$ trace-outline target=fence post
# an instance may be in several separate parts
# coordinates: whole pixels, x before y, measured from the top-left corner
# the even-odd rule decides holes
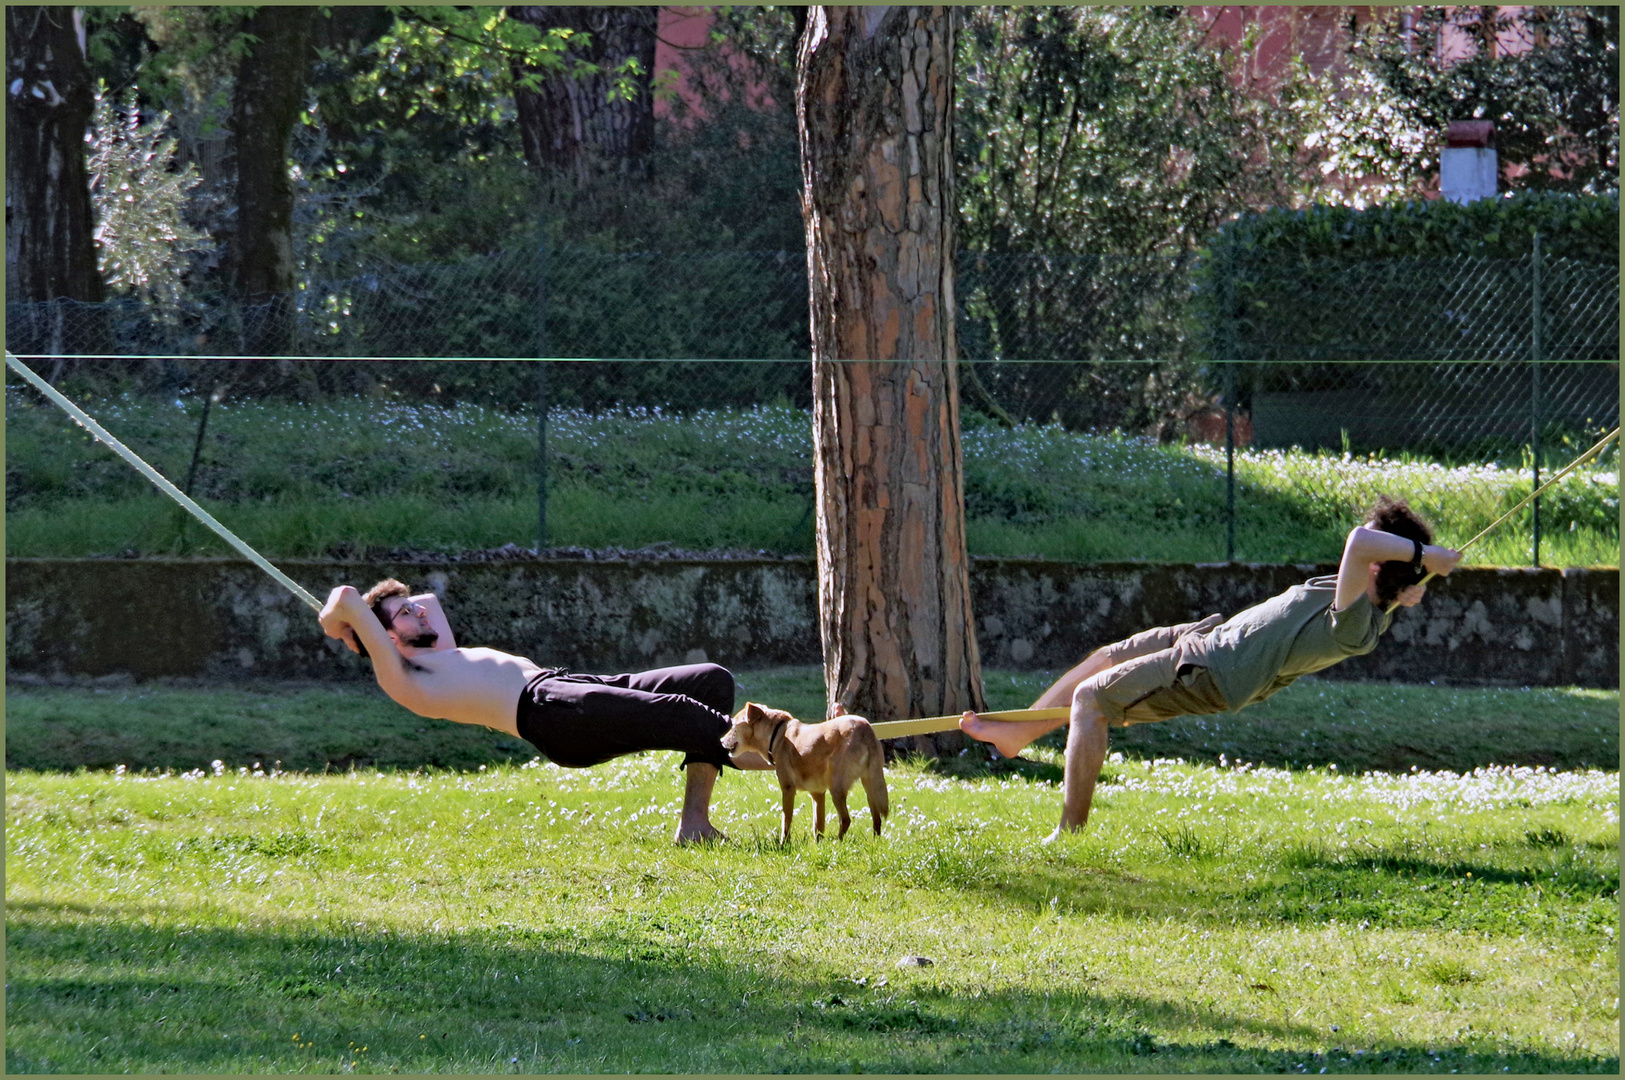
[[[1540,235],[1537,230],[1533,235],[1531,270],[1532,331],[1530,364],[1531,372],[1531,451],[1533,474],[1532,491],[1540,487],[1541,427],[1541,397],[1540,374],[1541,346],[1541,252]],[[1532,565],[1538,569],[1540,563],[1540,501],[1538,497],[1532,502]]]
[[[1224,393],[1225,403],[1227,482],[1227,533],[1226,562],[1235,562],[1235,499],[1234,466],[1234,362],[1227,359],[1224,363],[1225,375],[1225,386]]]
[[[204,396],[202,412],[197,430],[191,459],[184,484],[181,489],[183,493],[190,497],[205,441],[206,431],[212,404],[219,389],[219,380],[215,379]],[[201,389],[203,380],[199,379],[199,389]]]
[[[547,459],[548,364],[547,355],[545,269],[546,271],[545,228],[544,222],[538,232],[535,274],[536,284],[537,380],[538,488],[538,554],[547,546],[547,504],[548,500]]]
[[[1239,313],[1236,309],[1235,286],[1236,267],[1234,245],[1226,244],[1224,248],[1224,261],[1219,280],[1219,327],[1215,343],[1218,361],[1223,365],[1226,429],[1226,562],[1234,562],[1236,521],[1234,463],[1234,410],[1235,390],[1234,363],[1237,350],[1235,346]]]

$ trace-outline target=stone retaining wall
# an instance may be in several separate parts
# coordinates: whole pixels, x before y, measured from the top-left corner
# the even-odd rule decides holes
[[[403,565],[286,561],[280,567],[320,598],[337,583],[365,587],[390,575],[441,594],[460,642],[517,651],[545,664],[584,670],[625,670],[707,659],[738,668],[820,662],[814,566],[808,559],[673,561],[561,560]],[[6,654],[9,673],[43,676],[370,678],[368,665],[320,632],[312,613],[249,562],[237,560],[6,560]],[[1460,570],[1415,609],[1403,611],[1377,652],[1328,670],[1333,677],[1469,684],[1619,686],[1619,577],[1617,569]],[[977,559],[971,571],[982,661],[991,668],[1063,669],[1100,644],[1151,626],[1237,611],[1331,566],[1076,564],[1029,560]]]

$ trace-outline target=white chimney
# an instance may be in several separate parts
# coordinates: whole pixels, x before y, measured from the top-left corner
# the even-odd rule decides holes
[[[1448,124],[1446,146],[1440,154],[1440,184],[1442,198],[1465,204],[1484,198],[1494,198],[1497,193],[1498,168],[1496,151],[1493,147],[1493,122],[1485,120],[1453,121]]]

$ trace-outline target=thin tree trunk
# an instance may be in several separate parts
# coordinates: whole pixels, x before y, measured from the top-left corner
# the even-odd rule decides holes
[[[85,137],[93,109],[93,95],[74,7],[6,7],[7,56],[6,145],[8,250],[15,253],[15,264],[9,268],[8,293],[21,300],[54,305],[44,319],[52,327],[46,336],[51,352],[108,352],[105,312],[78,307],[69,300],[97,304],[105,299],[94,246],[94,217],[85,158]]]
[[[515,102],[525,159],[534,169],[571,176],[579,183],[598,172],[637,172],[653,145],[654,124],[652,82],[658,21],[658,7],[518,6],[509,9],[511,16],[543,30],[568,29],[591,39],[584,48],[572,49],[570,56],[596,65],[598,73],[578,75],[565,71],[544,75],[539,90],[517,89]],[[635,59],[641,70],[634,78],[636,93],[610,100],[614,72],[629,59]]]
[[[316,8],[263,6],[242,27],[256,39],[238,68],[231,121],[237,157],[237,214],[234,277],[243,306],[243,350],[246,355],[279,356],[296,351],[294,296],[296,282],[292,232],[294,190],[288,166],[292,132],[303,105],[310,60],[309,42]]]
[[[802,155],[812,330],[819,595],[826,686],[832,713],[851,711],[879,720],[954,713],[984,705],[966,555],[954,312],[951,114],[953,41],[950,11],[944,8],[814,7],[809,15],[798,58],[797,106]],[[920,737],[916,748],[936,753],[962,744],[960,735]]]

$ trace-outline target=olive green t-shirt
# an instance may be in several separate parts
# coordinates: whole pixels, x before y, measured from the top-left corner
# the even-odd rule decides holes
[[[1204,635],[1192,635],[1180,640],[1180,663],[1207,668],[1230,709],[1235,710],[1271,696],[1304,675],[1319,671],[1351,656],[1369,653],[1392,621],[1392,615],[1379,610],[1364,593],[1343,611],[1333,611],[1336,577],[1322,575],[1237,614]]]

